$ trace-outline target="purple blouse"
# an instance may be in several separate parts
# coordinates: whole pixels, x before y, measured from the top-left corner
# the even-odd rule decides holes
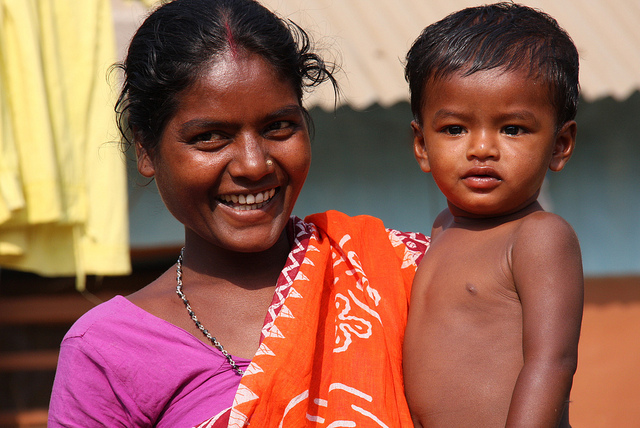
[[[117,296],[88,312],[76,322],[63,339],[49,410],[49,427],[81,427],[98,426],[121,427],[191,427],[208,419],[231,406],[241,377],[233,371],[224,356],[216,349],[202,342],[188,332],[141,309],[122,296]],[[233,357],[241,369],[246,369],[251,360]]]

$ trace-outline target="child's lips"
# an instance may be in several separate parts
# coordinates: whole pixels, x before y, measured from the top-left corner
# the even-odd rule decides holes
[[[470,187],[479,190],[490,190],[498,186],[502,179],[498,173],[492,167],[474,167],[469,170],[463,175],[462,180]]]

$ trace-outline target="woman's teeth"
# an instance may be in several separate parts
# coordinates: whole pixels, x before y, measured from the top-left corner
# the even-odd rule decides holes
[[[270,190],[254,194],[245,194],[221,195],[220,198],[226,205],[238,210],[252,210],[261,208],[268,203],[275,193],[275,189],[270,189]]]

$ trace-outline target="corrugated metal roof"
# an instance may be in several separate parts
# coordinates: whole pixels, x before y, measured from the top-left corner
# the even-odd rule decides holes
[[[486,3],[481,1],[456,0],[260,0],[268,7],[282,16],[292,20],[308,31],[325,57],[338,63],[343,71],[337,75],[343,94],[341,101],[355,108],[363,108],[375,103],[387,106],[408,99],[408,91],[403,72],[403,58],[413,41],[424,27],[461,8]],[[591,100],[606,96],[623,99],[640,87],[640,0],[525,0],[520,2],[538,8],[554,16],[573,38],[581,55],[580,80],[584,99]],[[322,85],[306,100],[309,106],[319,105],[329,109],[334,107],[333,92],[329,85]],[[116,22],[123,17],[130,20],[133,14],[120,12],[120,19],[116,13]],[[126,24],[120,21],[120,29],[130,28]],[[114,0],[114,5],[123,4],[121,0]]]

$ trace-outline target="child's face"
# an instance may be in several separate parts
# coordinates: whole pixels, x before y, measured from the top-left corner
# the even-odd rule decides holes
[[[459,73],[427,83],[420,125],[413,121],[415,155],[423,171],[431,172],[436,183],[445,196],[453,215],[472,217],[489,217],[514,213],[536,200],[547,169],[559,171],[569,159],[575,143],[576,125],[574,121],[565,123],[560,131],[556,132],[556,113],[550,100],[548,85],[530,77],[528,71],[518,70],[506,72],[499,70],[489,70],[475,73],[466,77]]]

